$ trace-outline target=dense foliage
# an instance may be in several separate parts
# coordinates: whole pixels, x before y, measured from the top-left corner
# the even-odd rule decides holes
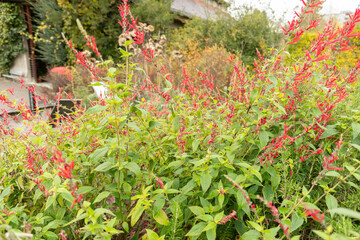
[[[77,27],[76,20],[79,19],[92,35],[96,37],[98,46],[105,58],[113,58],[119,60],[118,54],[114,54],[113,49],[116,49],[118,43],[117,39],[123,30],[116,24],[119,18],[117,6],[120,0],[105,0],[85,1],[71,0],[73,1],[53,0],[38,0],[34,5],[33,9],[37,18],[37,28],[36,39],[38,52],[41,60],[52,66],[59,66],[68,64],[72,64],[73,57],[70,52],[66,50],[65,43],[61,36],[62,32],[71,37],[72,42],[77,48],[82,49],[85,43],[83,36]],[[170,10],[171,1],[167,0],[147,0],[145,1],[136,1],[133,3],[134,11],[141,21],[147,22],[155,25],[158,27],[172,23],[174,16]]]
[[[25,20],[21,17],[20,8],[18,5],[9,3],[0,3],[0,58],[0,73],[8,73],[12,64],[16,57],[24,51],[22,34],[26,29]]]
[[[185,51],[190,42],[199,43],[199,47],[212,46],[216,44],[225,47],[228,51],[241,56],[241,60],[247,65],[251,64],[257,56],[255,51],[266,52],[266,49],[277,46],[280,39],[280,35],[275,27],[273,22],[267,15],[265,11],[260,11],[256,9],[247,8],[234,17],[223,15],[219,16],[216,20],[211,19],[203,20],[205,19],[196,18],[186,22],[184,28],[177,29],[173,35],[172,34],[170,44],[173,46]]]
[[[249,71],[233,55],[226,60],[234,66],[229,85],[221,89],[215,87],[212,76],[203,71],[192,77],[182,68],[182,78],[176,79],[167,66],[156,60],[155,50],[145,47],[142,52],[146,61],[157,69],[161,82],[152,82],[147,72],[131,61],[144,40],[144,33],[128,10],[127,0],[120,7],[121,19],[120,24],[125,34],[133,31],[132,41],[121,41],[121,63],[105,60],[97,48],[93,37],[80,28],[86,39],[86,44],[101,63],[96,65],[75,48],[71,41],[65,40],[79,63],[93,75],[94,85],[108,87],[108,92],[88,108],[77,106],[73,114],[66,116],[59,115],[50,121],[42,121],[39,108],[33,115],[24,105],[14,106],[8,99],[11,89],[0,94],[0,101],[9,107],[19,109],[25,126],[21,129],[11,126],[14,119],[6,114],[0,125],[0,192],[0,236],[12,238],[31,235],[35,239],[175,239],[290,239],[358,239],[360,214],[358,210],[360,171],[359,153],[360,149],[360,111],[358,103],[359,87],[353,87],[360,71],[360,60],[345,74],[332,60],[336,55],[327,55],[328,50],[347,51],[343,47],[360,35],[354,28],[360,20],[360,10],[356,10],[350,21],[340,28],[328,24],[321,30],[315,22],[310,26],[302,22],[320,4],[309,0],[295,19],[283,27],[285,44],[283,49],[274,50],[269,58],[258,52],[253,71]],[[318,30],[315,39],[293,66],[284,60],[288,53],[286,49],[297,42],[311,27]],[[135,72],[140,72],[143,77],[134,80]]]
[[[76,24],[76,19],[81,20],[91,34],[96,36],[98,46],[106,57],[110,56],[115,57],[110,49],[115,49],[117,45],[117,38],[121,32],[121,28],[115,25],[118,20],[118,12],[117,7],[118,1],[114,0],[79,1],[75,0],[71,1],[55,0],[38,0],[33,7],[37,17],[37,26],[36,38],[37,48],[40,54],[40,59],[53,66],[60,66],[72,62],[71,53],[66,50],[65,43],[61,36],[62,32],[70,36],[75,46],[82,48],[85,43],[84,39]],[[112,24],[107,24],[111,22]]]

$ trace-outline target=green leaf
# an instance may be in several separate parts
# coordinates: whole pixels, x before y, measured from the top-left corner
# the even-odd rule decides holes
[[[158,240],[159,238],[158,234],[151,230],[147,229],[146,229],[148,240]]]
[[[126,232],[129,232],[129,227],[128,223],[124,221],[122,224],[123,228]]]
[[[215,240],[216,238],[216,224],[215,227],[206,231],[206,235],[208,240]]]
[[[205,214],[205,213],[204,209],[198,206],[190,206],[189,209],[196,215],[201,215]]]
[[[280,228],[281,227],[275,227],[277,228],[273,228],[265,230],[264,231],[264,238],[262,239],[267,240],[273,240],[277,238],[275,237],[277,234]]]
[[[108,74],[109,72],[110,76],[113,76],[115,74],[116,70],[116,68],[112,67],[108,69]]]
[[[338,133],[337,130],[336,130],[334,125],[329,125],[331,126],[327,126],[326,130],[323,132],[320,138],[320,139],[324,139],[334,135]]]
[[[190,180],[181,190],[181,194],[184,195],[190,191],[196,186],[196,182],[194,180]]]
[[[157,199],[155,203],[154,204],[153,210],[153,214],[155,214],[155,215],[161,211],[159,210],[162,210],[165,205],[165,199]]]
[[[105,172],[109,170],[114,167],[116,166],[113,163],[109,162],[105,162],[101,164],[94,169],[94,171],[103,172]]]
[[[326,172],[325,176],[340,177],[341,175],[336,171],[330,171]]]
[[[110,195],[110,192],[106,191],[104,191],[100,193],[96,198],[93,203],[96,203],[101,201],[106,198]]]
[[[254,230],[250,230],[250,231],[244,233],[242,236],[241,240],[255,240],[259,239],[261,235],[258,231]]]
[[[331,208],[330,213],[335,213],[341,215],[347,216],[348,217],[355,218],[360,220],[360,213],[352,210],[351,209],[341,208],[334,208],[336,209],[332,209]]]
[[[105,148],[96,149],[93,153],[89,155],[89,159],[92,163],[96,163],[100,162],[100,161],[107,153],[109,149],[108,147],[103,147]]]
[[[207,214],[201,214],[203,215],[198,215],[195,217],[206,222],[214,221],[214,219],[211,215]]]
[[[131,216],[131,226],[134,226],[137,222],[143,213],[145,209],[145,207],[141,205],[136,205],[134,211],[132,211]]]
[[[48,231],[44,233],[44,237],[45,235],[46,239],[48,239],[52,240],[52,239],[56,240],[60,237],[58,235],[53,232],[49,231]]]
[[[181,125],[182,124],[178,122],[182,120],[180,117],[175,117],[174,120],[173,125],[174,123],[174,130],[176,133],[179,129]]]
[[[262,227],[257,223],[250,221],[248,223],[259,232],[263,231],[262,230]]]
[[[285,114],[286,114],[286,110],[278,103],[277,102],[273,102],[273,103],[279,110]]]
[[[41,196],[43,195],[42,191],[40,189],[36,189],[35,194],[33,199],[34,203],[32,204],[36,205],[35,204],[40,197]]]
[[[8,188],[5,188],[2,192],[0,196],[0,201],[4,198],[8,196],[9,194],[10,196],[11,191],[11,187],[6,187]]]
[[[162,210],[160,210],[155,216],[154,214],[154,218],[156,221],[157,222],[162,225],[166,225],[165,226],[169,225],[169,222],[168,217],[164,211]]]
[[[109,210],[104,208],[97,208],[94,212],[95,217],[97,217],[106,213],[110,215],[114,216],[116,215]]]
[[[185,235],[187,236],[196,236],[201,234],[203,229],[208,225],[204,222],[200,222],[202,223],[199,223],[193,226],[190,231]]]
[[[156,121],[150,121],[149,124],[148,130],[151,130],[157,127],[162,125],[162,124]]]
[[[140,168],[137,163],[133,162],[128,162],[125,166],[125,168],[129,170],[135,174],[136,176],[140,176],[141,175],[141,171]]]
[[[353,135],[353,139],[355,139],[360,133],[360,124],[355,122],[353,124],[352,122]]]
[[[218,197],[220,207],[222,208],[225,197],[224,194],[219,194]]]
[[[327,194],[325,198],[326,200],[326,204],[329,210],[336,209],[338,206],[338,202],[336,198],[330,194]],[[331,212],[330,213],[332,217],[335,214]]]
[[[61,192],[61,196],[66,200],[71,203],[75,202],[74,201],[74,198],[69,191],[67,191],[62,193]]]
[[[304,219],[300,216],[297,215],[297,213],[293,213],[292,216],[292,222],[290,230],[290,232],[292,232],[299,228],[304,222]]]
[[[215,222],[211,222],[207,224],[207,226],[202,230],[205,231],[210,230],[215,228],[217,224]]]
[[[92,114],[96,113],[101,112],[107,109],[107,106],[100,105],[96,105],[90,108],[86,111],[86,114]]]
[[[321,231],[315,230],[312,231],[315,233],[323,239],[326,240],[332,239],[329,235]]]
[[[262,177],[259,171],[255,169],[251,169],[251,173],[253,173],[260,181],[261,183],[262,181]]]
[[[54,195],[48,198],[46,203],[44,211],[45,210],[47,210],[55,201],[56,195]]]
[[[276,86],[278,85],[278,81],[274,76],[270,76],[268,77],[271,82]]]
[[[271,202],[273,198],[273,193],[272,188],[271,186],[267,184],[267,185],[264,186],[262,190],[264,199],[269,202]]]
[[[53,221],[52,221],[43,228],[42,231],[45,232],[49,230],[50,229],[55,229],[68,222],[64,220],[55,220]]]
[[[351,144],[351,146],[352,146],[358,150],[360,151],[360,146],[356,144]]]
[[[265,147],[267,144],[269,140],[269,135],[267,131],[260,131],[259,134],[260,143],[260,147],[261,149]]]
[[[197,139],[193,141],[192,144],[192,148],[193,152],[197,152],[196,151],[200,143],[200,140]]]
[[[88,186],[83,186],[79,188],[77,192],[79,194],[87,193],[91,191],[93,188],[94,187]]]
[[[128,127],[132,128],[133,129],[138,132],[141,132],[141,129],[136,125],[137,124],[133,122],[129,122],[128,124],[127,122]]]
[[[207,191],[211,184],[212,177],[209,173],[205,173],[205,174],[200,175],[200,181],[202,189],[204,193]]]
[[[214,220],[215,223],[217,223],[221,221],[223,217],[224,213],[223,211],[215,215]]]
[[[232,143],[234,140],[232,136],[226,135],[221,135],[220,137]]]

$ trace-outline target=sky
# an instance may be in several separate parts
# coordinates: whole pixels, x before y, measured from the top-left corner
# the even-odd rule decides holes
[[[234,6],[240,6],[244,4],[247,4],[254,7],[258,8],[262,10],[268,10],[270,5],[270,8],[274,10],[276,19],[284,15],[286,19],[290,20],[293,15],[294,9],[299,9],[304,4],[299,0],[227,0],[230,2],[234,2]],[[349,11],[354,12],[359,5],[360,4],[360,0],[326,0],[323,6],[321,13],[328,14],[334,14],[339,13],[343,11]]]

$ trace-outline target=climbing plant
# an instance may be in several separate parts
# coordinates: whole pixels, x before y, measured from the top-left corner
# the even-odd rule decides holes
[[[8,73],[12,64],[16,57],[24,51],[22,39],[22,34],[26,29],[25,21],[21,16],[20,12],[20,8],[17,4],[9,3],[0,3],[0,65],[0,73]]]

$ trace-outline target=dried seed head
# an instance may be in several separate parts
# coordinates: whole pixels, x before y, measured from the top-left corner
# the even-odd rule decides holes
[[[83,55],[88,58],[91,56],[91,52],[89,50],[85,50],[84,52],[83,50]]]
[[[155,26],[149,25],[147,27],[150,32],[153,32],[155,30],[154,27]]]
[[[137,37],[136,36],[136,31],[134,30],[130,32],[129,35],[133,38]]]
[[[155,49],[157,49],[158,51],[158,49],[162,50],[163,48],[163,46],[157,43],[155,45]]]
[[[119,46],[123,46],[125,44],[126,40],[126,38],[122,35],[121,34],[118,41],[119,45]]]
[[[172,53],[173,57],[174,56],[182,54],[178,51],[174,50]]]

